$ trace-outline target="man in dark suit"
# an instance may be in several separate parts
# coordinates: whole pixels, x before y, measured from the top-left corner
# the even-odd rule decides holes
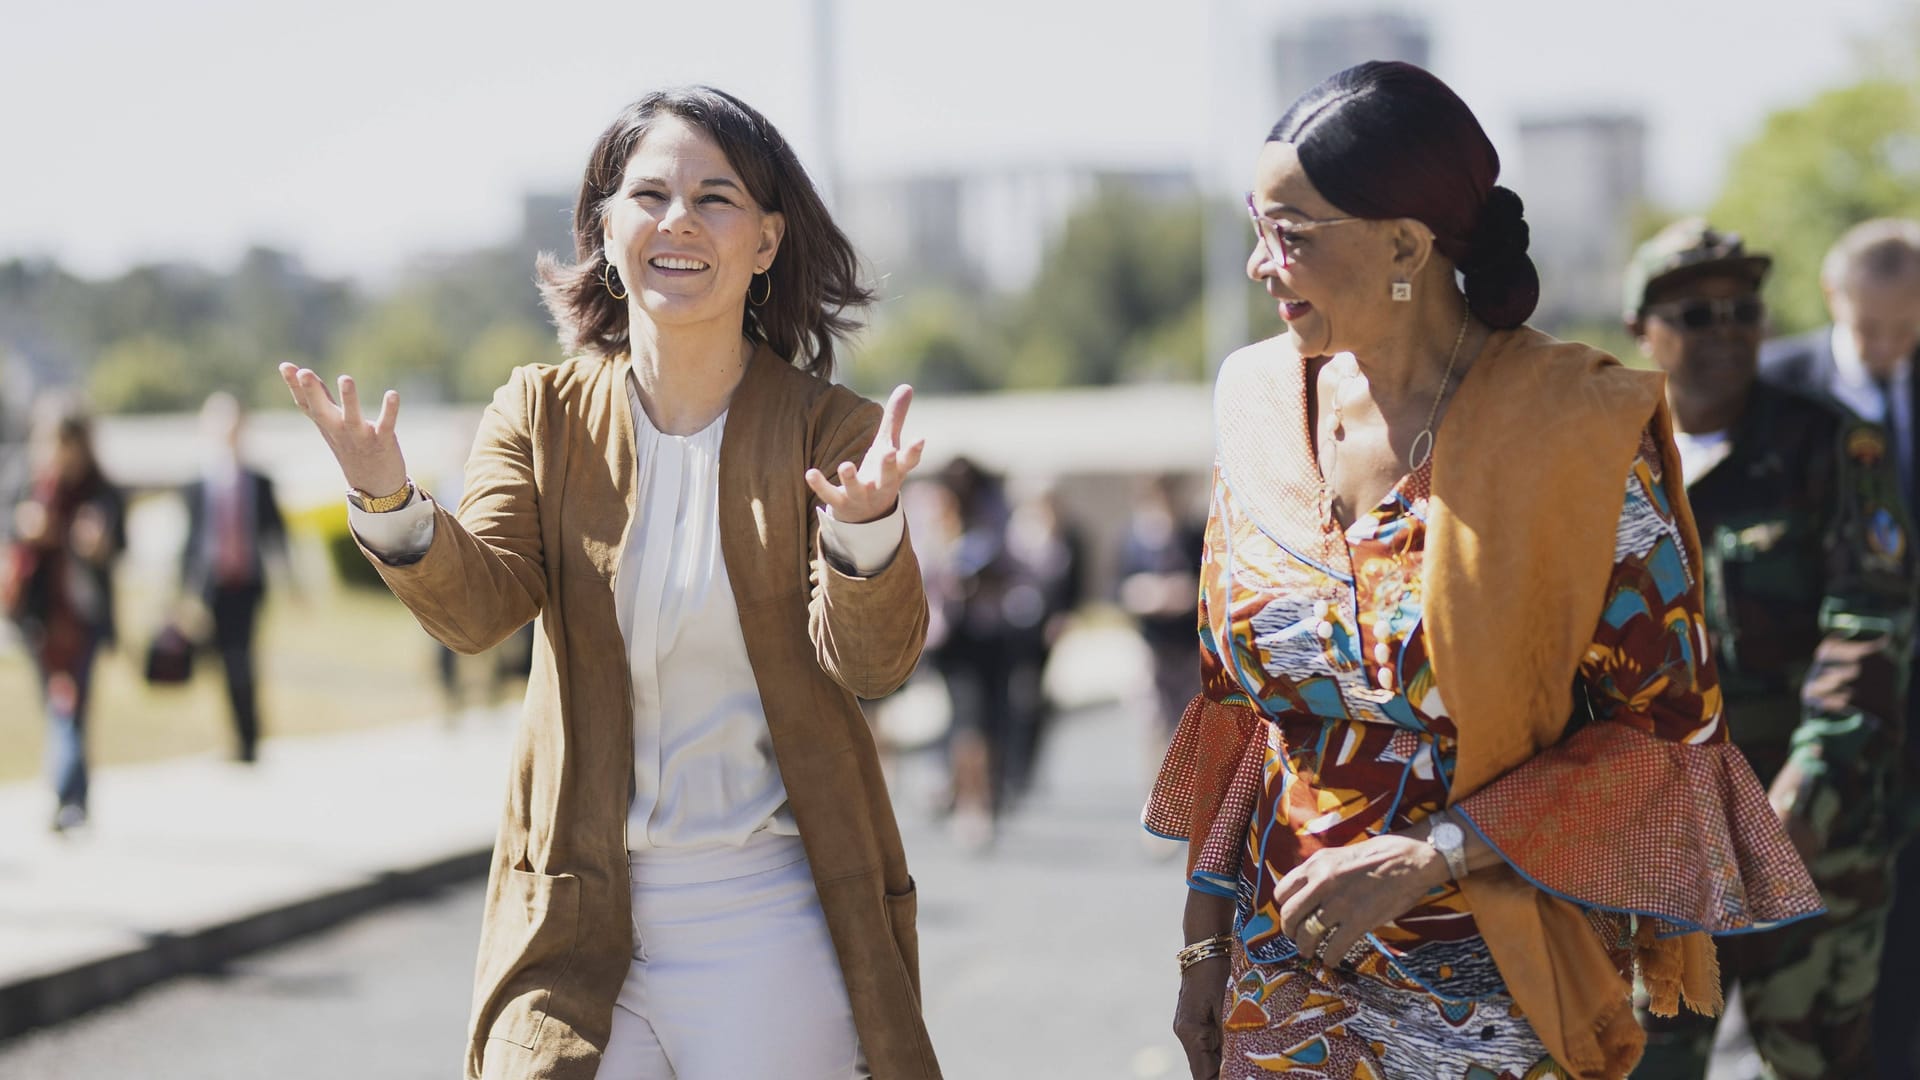
[[[200,415],[206,452],[201,475],[182,492],[189,514],[188,535],[182,558],[182,589],[201,598],[211,615],[214,642],[223,662],[237,739],[235,757],[245,763],[256,759],[259,729],[253,648],[258,611],[265,594],[267,558],[285,562],[285,529],[270,479],[242,464],[238,454],[244,420],[242,408],[231,395],[216,392],[206,402]]]
[[[1761,352],[1761,377],[1773,384],[1834,399],[1888,431],[1908,507],[1920,510],[1920,458],[1916,457],[1920,404],[1915,368],[1920,365],[1920,221],[1876,218],[1847,231],[1829,253],[1822,267],[1822,285],[1834,324],[1798,336],[1769,342]],[[1920,1013],[1920,844],[1909,839],[1899,859],[1875,1005],[1875,1049],[1881,1076],[1893,1080],[1920,1078],[1920,1035],[1911,1019]],[[1894,830],[1912,837],[1920,823],[1920,695],[1909,695],[1904,791],[1891,801]]]

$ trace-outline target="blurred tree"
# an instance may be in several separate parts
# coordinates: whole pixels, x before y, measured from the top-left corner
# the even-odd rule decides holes
[[[1920,84],[1905,78],[1878,77],[1820,94],[1807,104],[1773,113],[1755,138],[1736,151],[1722,192],[1710,215],[1716,226],[1741,232],[1751,247],[1772,253],[1776,261],[1768,293],[1775,331],[1785,333],[1801,331],[1828,321],[1817,278],[1824,253],[1844,230],[1864,219],[1885,215],[1920,216]]]
[[[521,320],[501,320],[488,325],[463,353],[455,373],[454,391],[457,399],[463,401],[487,401],[506,380],[513,368],[534,363],[555,363],[561,359],[559,346],[553,334],[540,326]]]
[[[1045,256],[1027,292],[1009,297],[920,288],[875,310],[871,330],[855,349],[849,380],[866,393],[882,393],[901,380],[931,392],[970,392],[1003,388],[1035,389],[1147,379],[1199,379],[1211,372],[1203,353],[1199,199],[1172,204],[1147,200],[1121,187],[1099,193],[1071,216]]]
[[[1067,367],[1050,385],[1108,384],[1163,368],[1199,373],[1205,367],[1200,336],[1162,336],[1158,347],[1143,352],[1140,343],[1165,325],[1187,319],[1202,297],[1201,202],[1197,199],[1175,205],[1150,202],[1122,189],[1104,192],[1073,215],[1046,256],[1033,287],[1013,317],[1012,334],[1019,341],[1035,337],[1057,341],[1066,349]],[[1022,373],[1007,372],[1006,379],[1036,386]],[[1179,355],[1164,352],[1173,346]]]
[[[996,344],[990,316],[982,301],[939,289],[926,289],[876,306],[870,328],[856,340],[843,375],[850,384],[870,395],[884,395],[900,382],[910,382],[919,390],[934,393],[966,393],[996,388],[1004,378],[1006,365],[1002,349]]]
[[[178,411],[197,408],[205,396],[195,372],[194,353],[183,343],[154,333],[126,337],[103,350],[87,378],[87,390],[95,408],[105,413]]]
[[[446,328],[437,319],[428,296],[418,289],[399,292],[378,302],[342,331],[330,356],[330,377],[350,373],[361,388],[363,401],[372,401],[387,388],[396,389],[415,402],[444,402],[454,397],[454,361],[457,354]]]

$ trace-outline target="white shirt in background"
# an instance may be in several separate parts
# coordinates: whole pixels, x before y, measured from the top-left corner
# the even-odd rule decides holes
[[[1879,385],[1868,371],[1856,348],[1853,336],[1837,324],[1832,330],[1831,346],[1835,362],[1834,395],[1861,418],[1880,425],[1894,438],[1902,475],[1905,480],[1914,447],[1912,396],[1912,365],[1908,359],[1902,359],[1890,380],[1886,397],[1882,393]],[[1892,415],[1888,416],[1887,397],[1891,399]]]
[[[1689,433],[1676,430],[1674,436],[1682,467],[1683,484],[1690,485],[1705,475],[1729,456],[1731,449],[1730,432],[1724,430],[1710,433]]]

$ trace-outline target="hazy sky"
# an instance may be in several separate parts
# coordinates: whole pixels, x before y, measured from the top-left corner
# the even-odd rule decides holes
[[[414,255],[493,244],[516,228],[522,190],[571,190],[593,138],[618,107],[650,86],[699,80],[733,90],[771,116],[816,171],[822,139],[809,101],[815,70],[807,0],[463,2],[108,0],[70,4],[0,1],[0,256],[48,253],[89,274],[158,257],[225,263],[253,240],[292,248],[323,272],[382,275]],[[1362,9],[1358,0],[837,0],[840,172],[858,177],[931,166],[1053,159],[1170,164],[1251,160],[1270,116],[1254,115],[1262,30],[1320,11]],[[1504,150],[1519,116],[1548,110],[1642,108],[1650,118],[1652,186],[1660,200],[1685,208],[1711,199],[1727,153],[1770,109],[1859,74],[1857,41],[1890,29],[1915,0],[1621,0],[1583,5],[1535,0],[1439,0],[1374,5],[1427,14],[1435,36],[1434,68],[1474,107]]]

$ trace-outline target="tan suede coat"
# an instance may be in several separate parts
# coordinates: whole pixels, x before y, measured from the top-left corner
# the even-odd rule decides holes
[[[396,566],[372,559],[384,579],[432,635],[458,652],[482,651],[538,616],[533,667],[488,885],[466,1066],[467,1077],[593,1079],[609,1035],[613,1005],[634,947],[625,831],[631,786],[633,713],[625,642],[616,620],[614,586],[636,490],[633,422],[625,390],[627,360],[591,357],[516,370],[484,414],[458,515],[438,508],[432,545],[417,562]],[[885,695],[907,679],[921,651],[928,616],[918,566],[909,542],[885,569],[866,579],[841,575],[819,555],[814,503],[803,472],[861,458],[879,425],[879,406],[795,368],[762,347],[732,398],[720,459],[721,545],[779,766],[814,877],[867,1059],[877,1080],[939,1076],[919,1004],[914,890],[869,729],[855,698]]]

